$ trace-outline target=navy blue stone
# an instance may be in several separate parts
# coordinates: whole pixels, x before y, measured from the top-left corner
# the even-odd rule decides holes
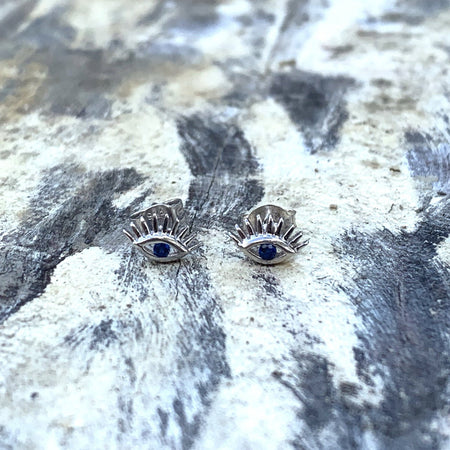
[[[276,247],[274,245],[270,244],[261,244],[259,248],[259,255],[262,259],[267,260],[271,260],[275,258],[277,251]]]
[[[156,243],[153,248],[153,254],[158,257],[166,257],[169,255],[170,251],[170,245],[165,243]]]

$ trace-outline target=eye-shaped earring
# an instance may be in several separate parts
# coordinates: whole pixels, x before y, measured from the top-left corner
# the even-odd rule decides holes
[[[243,218],[245,232],[239,225],[235,225],[237,235],[230,233],[230,236],[244,252],[249,258],[258,263],[266,265],[277,264],[286,261],[296,254],[300,249],[308,244],[310,240],[300,241],[303,235],[301,231],[294,233],[296,228],[295,219],[296,211],[292,210],[287,211],[280,207],[273,205],[265,205],[254,210],[247,216]]]
[[[181,199],[175,199],[162,203],[158,203],[154,204],[145,210],[134,213],[131,217],[132,221],[130,225],[133,234],[123,229],[123,231],[133,244],[147,257],[152,261],[163,262],[171,262],[180,259],[198,247],[199,243],[195,243],[195,235],[189,234],[189,228],[185,223],[185,213]]]

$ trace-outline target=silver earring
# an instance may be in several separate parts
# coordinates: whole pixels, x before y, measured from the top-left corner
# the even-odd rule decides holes
[[[244,252],[249,258],[258,263],[266,265],[277,264],[286,261],[296,254],[300,249],[308,244],[310,240],[300,241],[303,235],[301,231],[294,233],[296,228],[295,219],[296,211],[292,210],[287,211],[280,207],[273,205],[265,205],[254,210],[242,219],[244,226],[242,229],[239,225],[235,225],[237,235],[230,233],[230,236]]]
[[[182,201],[181,199],[174,199],[163,203],[156,203],[152,205],[147,209],[134,213],[131,217],[132,221],[130,225],[132,233],[125,230],[123,231],[133,244],[148,258],[153,261],[162,262],[170,262],[178,260],[185,256],[199,246],[195,239],[195,235],[190,234],[189,228],[186,224],[186,219]]]

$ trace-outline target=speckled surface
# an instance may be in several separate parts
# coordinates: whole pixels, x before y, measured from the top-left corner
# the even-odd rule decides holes
[[[0,449],[363,449],[449,449],[450,135],[449,107],[450,3],[446,0],[374,0],[246,1],[4,0],[0,10]],[[151,264],[131,248],[120,230],[128,225],[130,212],[173,197],[182,197],[202,246],[196,253],[173,265]],[[297,222],[311,242],[294,261],[275,267],[255,266],[225,236],[244,213],[266,202],[297,209]]]

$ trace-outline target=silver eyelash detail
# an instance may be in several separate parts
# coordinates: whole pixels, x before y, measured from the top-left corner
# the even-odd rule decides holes
[[[175,199],[162,203],[156,203],[145,210],[134,213],[131,217],[132,221],[130,225],[131,232],[124,229],[123,232],[138,249],[148,258],[153,261],[162,262],[170,262],[178,260],[195,250],[199,245],[194,234],[191,233],[190,229],[185,220],[185,213],[181,199]]]
[[[235,241],[239,248],[243,250],[246,255],[254,261],[266,265],[271,265],[286,261],[309,243],[309,240],[300,241],[303,235],[302,231],[296,231],[295,216],[296,212],[292,210],[287,211],[282,208],[275,205],[264,205],[252,211],[249,215],[244,217],[243,222],[243,226],[235,225],[235,229],[236,233],[229,233],[230,237]]]

